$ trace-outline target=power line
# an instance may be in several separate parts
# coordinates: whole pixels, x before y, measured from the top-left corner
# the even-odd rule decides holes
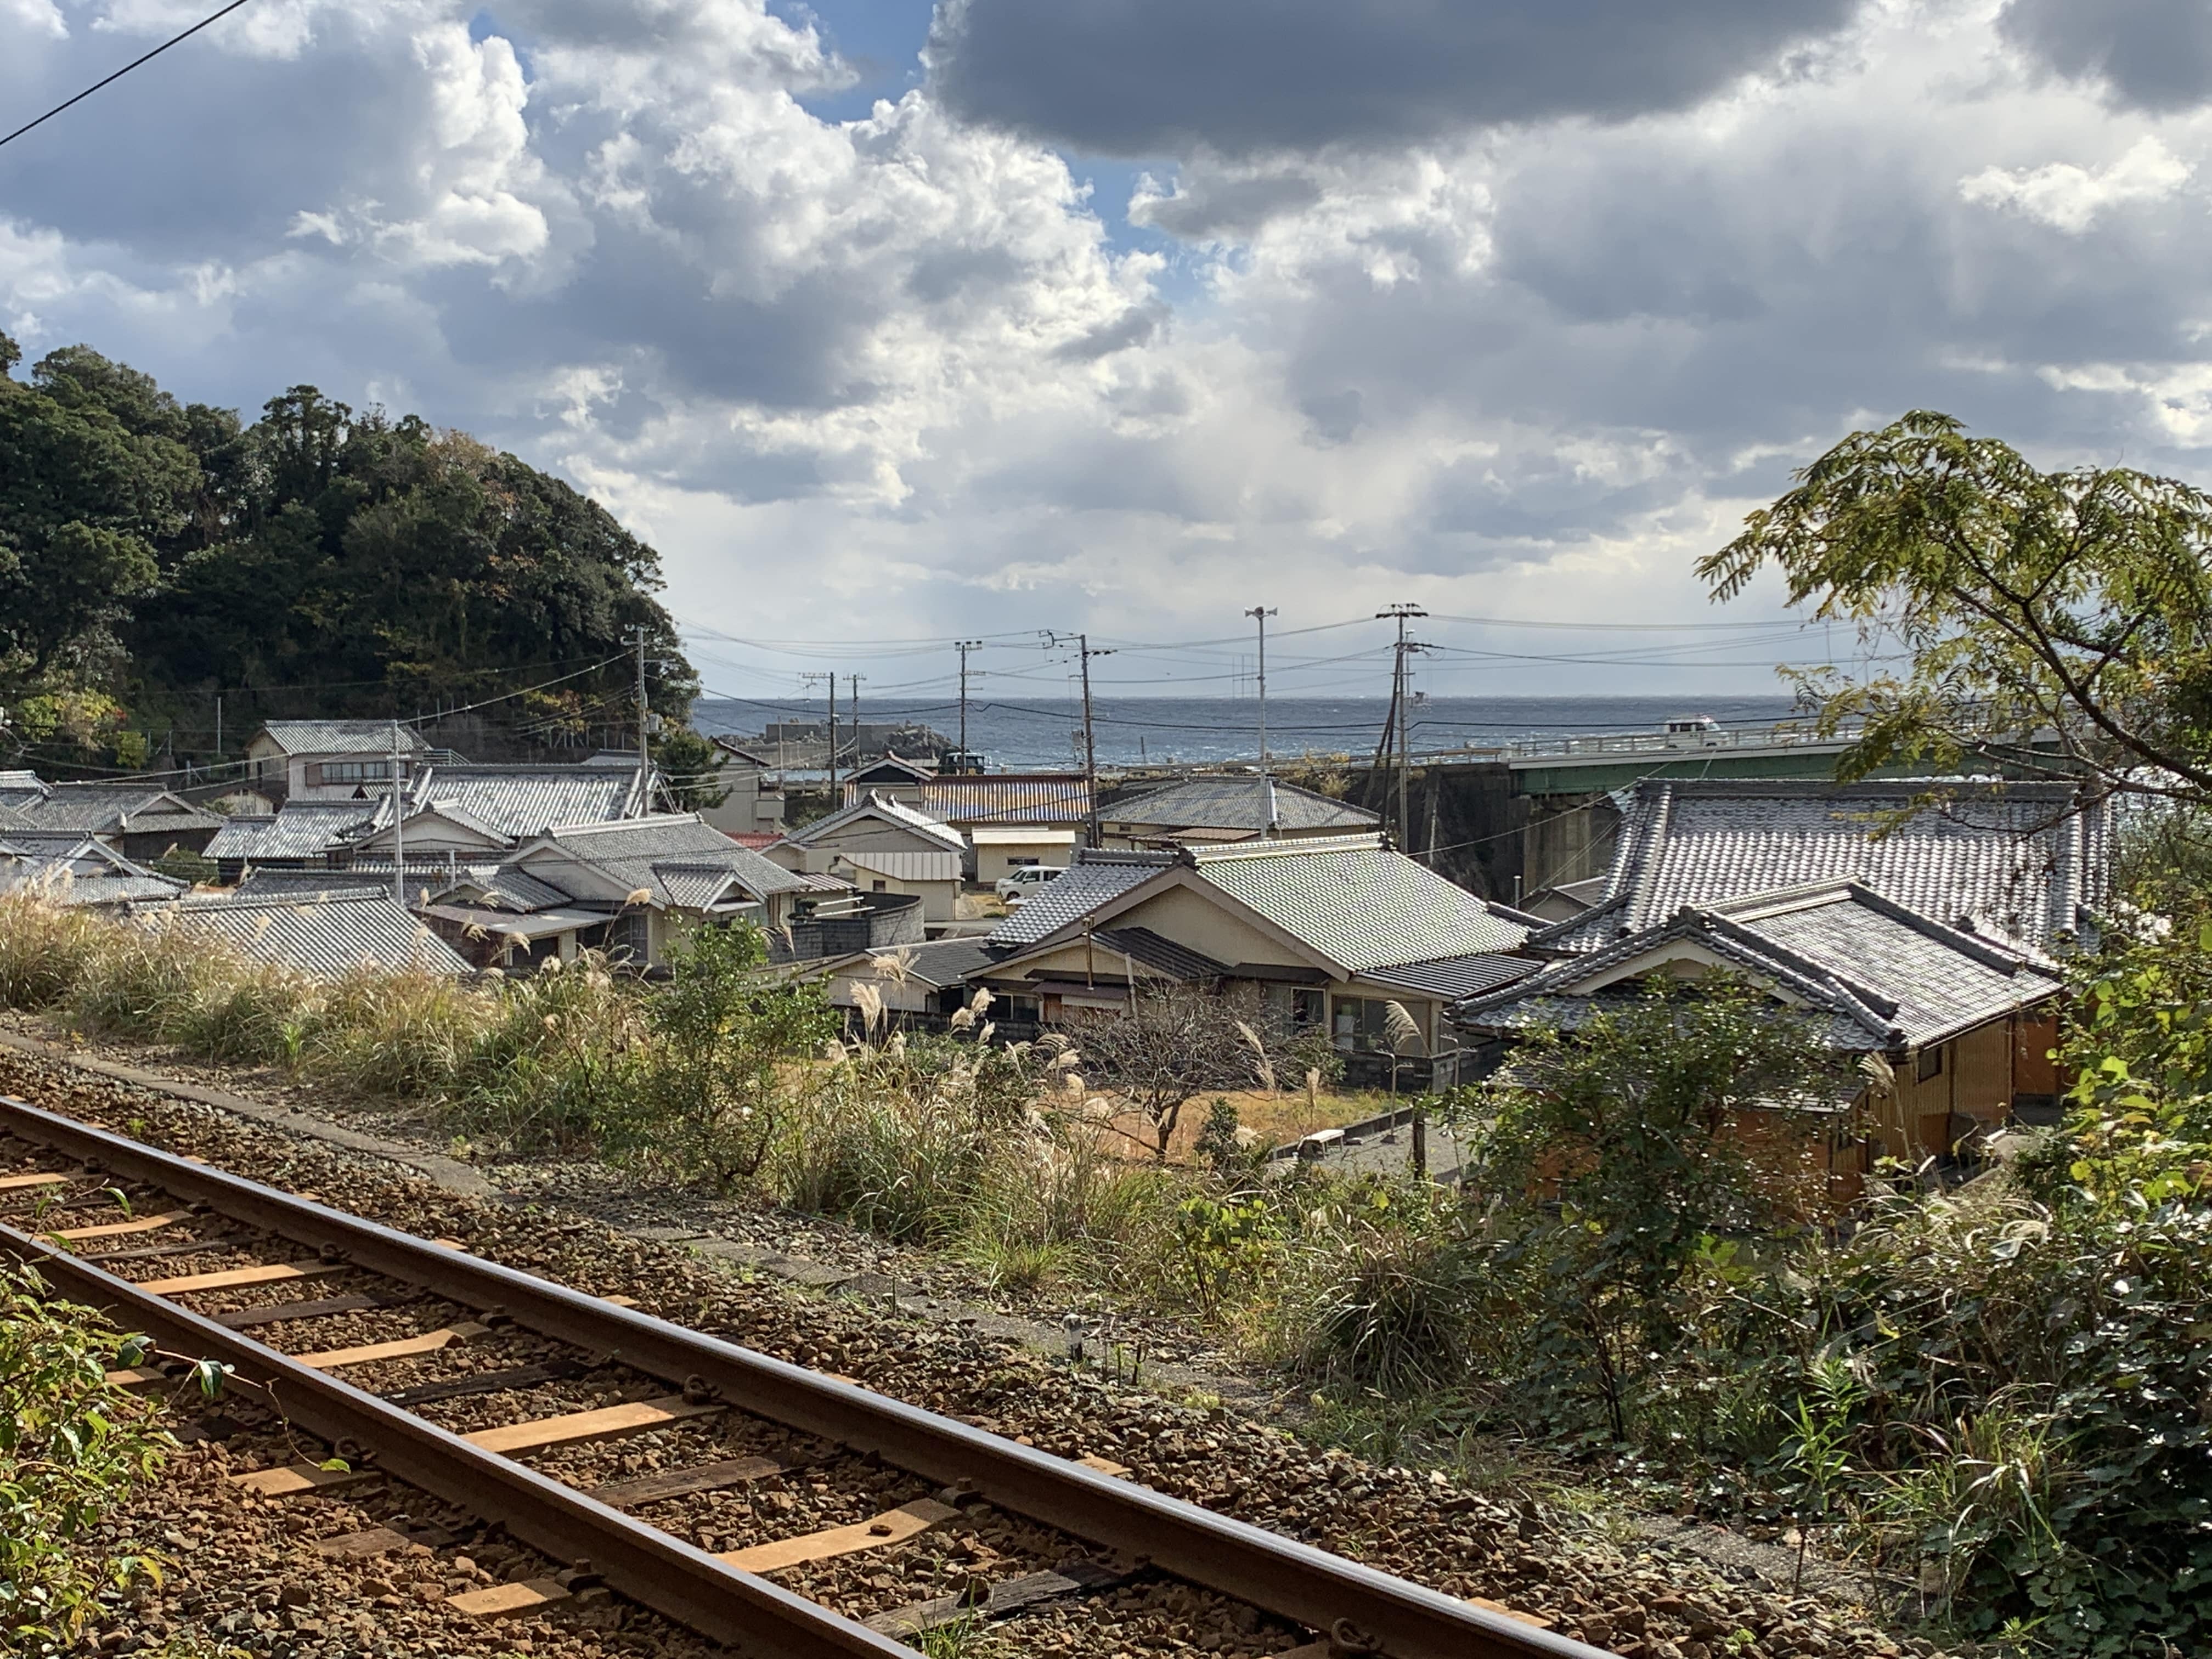
[[[4,146],[104,88],[246,3],[246,0],[231,0],[228,4],[48,111],[0,138],[0,146]]]

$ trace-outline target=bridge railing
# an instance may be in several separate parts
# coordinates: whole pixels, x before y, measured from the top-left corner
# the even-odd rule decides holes
[[[1801,747],[1837,750],[1856,741],[1860,734],[1853,729],[1823,735],[1810,725],[1787,721],[1754,726],[1683,732],[1603,734],[1516,739],[1498,746],[1491,752],[1505,760],[1626,757]]]

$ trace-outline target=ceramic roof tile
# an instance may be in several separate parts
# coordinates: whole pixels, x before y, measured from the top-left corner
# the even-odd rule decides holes
[[[1103,854],[1087,849],[1078,853],[1076,861],[1064,873],[1035,890],[989,935],[994,945],[1024,947],[1038,941],[1175,865],[1177,855],[1166,853]]]
[[[542,832],[550,826],[637,818],[645,813],[648,801],[634,760],[626,765],[516,766],[434,764],[421,774],[410,793],[414,802],[457,809],[505,836],[518,839]]]
[[[391,754],[395,728],[391,720],[270,720],[262,729],[285,754]],[[402,723],[397,729],[397,739],[403,752],[422,752],[429,747],[412,728]]]
[[[957,854],[965,849],[958,832],[917,808],[872,791],[862,799],[787,834],[785,839],[798,846],[817,845],[827,834],[872,816],[928,841],[943,849]]]
[[[1587,999],[1613,971],[1674,941],[1691,939],[1750,975],[1779,986],[1832,1018],[1831,1042],[1864,1049],[1936,1042],[2059,992],[2062,975],[2048,960],[2001,939],[1976,936],[1920,914],[1861,884],[1845,882],[1790,889],[1682,911],[1662,923],[1613,940],[1590,954],[1555,962],[1516,985],[1470,998],[1454,1012],[1456,1018],[1481,1029],[1510,1030],[1555,1013],[1561,1000]]]
[[[1528,935],[1526,926],[1499,917],[1485,901],[1371,836],[1317,838],[1199,850],[1193,854],[1200,875],[1324,956],[1355,974],[1385,966],[1516,949]],[[1048,884],[1048,893],[1067,878]]]
[[[1088,783],[1080,776],[993,774],[955,775],[933,779],[920,786],[920,805],[924,811],[939,822],[953,825],[999,824],[1079,825],[1088,819],[1091,797]]]
[[[1626,902],[1607,918],[1579,917],[1538,942],[1573,948],[1658,922],[1682,907],[1818,881],[1856,879],[1927,915],[1953,921],[1966,917],[2048,950],[2064,934],[2094,927],[2094,913],[2107,900],[2111,810],[2105,802],[2076,811],[2064,785],[1913,781],[1838,786],[1812,782],[1686,781],[1643,784],[1628,804],[1606,891],[1607,899]],[[1889,819],[1929,792],[1947,799],[1899,823]]]
[[[1275,779],[1264,780],[1255,774],[1193,776],[1102,807],[1099,814],[1103,822],[1167,832],[1191,829],[1258,832],[1267,818],[1266,787],[1273,787],[1275,827],[1286,831],[1331,831],[1345,833],[1371,830],[1381,822],[1376,813]]]
[[[297,895],[264,898],[212,897],[185,900],[154,913],[157,925],[172,925],[217,933],[250,958],[289,968],[314,977],[334,978],[361,969],[416,969],[444,975],[468,972],[468,963],[383,891],[344,891],[319,896]]]
[[[221,861],[237,860],[305,859],[317,857],[348,839],[348,832],[365,826],[370,820],[372,804],[365,802],[315,803],[289,802],[273,816],[238,816],[225,820],[205,850],[205,856]]]

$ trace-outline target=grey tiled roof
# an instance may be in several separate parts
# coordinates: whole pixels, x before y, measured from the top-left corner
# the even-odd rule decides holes
[[[1501,918],[1482,899],[1369,835],[1256,843],[1194,851],[1199,874],[1331,961],[1354,974],[1396,964],[1514,950],[1528,936],[1526,926]],[[1068,880],[1064,877],[1048,885],[1048,893]]]
[[[787,834],[786,840],[798,846],[817,845],[829,832],[874,816],[957,854],[965,848],[957,832],[917,808],[872,791],[862,799]]]
[[[347,840],[347,833],[368,824],[374,806],[368,802],[289,803],[272,817],[241,816],[227,819],[206,848],[204,855],[218,860],[316,858]]]
[[[957,775],[933,779],[920,787],[920,803],[923,811],[942,823],[958,825],[1078,825],[1087,821],[1091,798],[1088,784],[1081,775],[993,774]]]
[[[1481,953],[1395,965],[1367,971],[1361,977],[1449,1000],[1456,1000],[1482,994],[1524,978],[1539,969],[1541,964],[1527,957],[1494,953]]]
[[[1038,941],[1177,863],[1177,855],[1170,853],[1104,853],[1086,849],[1079,852],[1075,862],[1061,875],[1036,890],[990,933],[991,941],[1002,946],[1024,946]]]
[[[1351,833],[1374,829],[1380,822],[1378,814],[1274,779],[1263,780],[1255,773],[1188,778],[1100,808],[1103,822],[1146,828],[1164,833],[1191,829],[1258,831],[1267,820],[1263,785],[1273,787],[1275,826],[1285,831]]]
[[[247,957],[318,977],[337,977],[363,968],[414,968],[441,975],[466,973],[468,963],[385,892],[361,890],[317,896],[306,894],[264,898],[193,898],[154,912],[157,922],[217,933]]]
[[[957,882],[961,878],[962,854],[951,851],[887,850],[838,848],[833,855],[833,864],[843,862],[860,871],[890,879],[918,882]]]
[[[526,766],[435,764],[422,771],[410,792],[413,801],[456,808],[508,838],[522,838],[554,826],[640,817],[648,810],[646,781],[634,758],[626,765]]]
[[[1539,938],[1539,945],[1581,949],[1664,919],[1680,908],[1814,882],[1856,879],[1924,914],[1949,921],[1967,917],[2044,950],[2064,934],[2094,931],[2094,915],[2108,898],[2111,829],[2108,803],[2074,810],[2069,789],[2051,784],[1901,781],[1839,786],[1805,781],[1685,781],[1640,785],[1627,807],[1605,894],[1617,908],[1575,918]],[[1903,812],[1921,793],[1948,798],[1881,835],[1887,814]]]
[[[270,720],[262,729],[285,754],[390,754],[395,729],[391,720]],[[398,728],[398,743],[404,753],[424,751],[428,746],[413,729],[402,722]]]
[[[0,847],[0,889],[28,889],[52,903],[65,908],[87,908],[128,903],[137,900],[170,900],[188,890],[191,884],[163,876],[137,865],[94,839],[74,835],[51,837],[10,834]]]
[[[252,866],[234,890],[239,896],[256,898],[296,897],[319,893],[371,891],[392,892],[392,873],[390,865],[364,862],[339,869],[322,866],[303,868]],[[441,861],[409,866],[406,889],[410,902],[419,902],[426,891],[434,896],[453,884],[457,872]],[[461,866],[461,874],[468,874],[467,866]]]
[[[224,820],[200,810],[165,790],[143,785],[94,783],[54,784],[46,796],[24,802],[12,810],[24,826],[108,834],[137,831],[216,830]]]
[[[552,830],[550,839],[564,851],[629,884],[629,890],[651,890],[657,902],[690,908],[672,895],[657,872],[665,866],[685,870],[713,869],[729,872],[747,894],[759,897],[812,890],[816,884],[788,872],[758,853],[739,846],[693,814],[668,815],[606,823],[566,825]],[[554,879],[554,872],[535,870],[541,880]],[[685,883],[685,891],[695,891],[696,884]]]
[[[1468,1000],[1454,1010],[1455,1020],[1477,1029],[1507,1030],[1552,1018],[1572,1024],[1608,975],[1671,942],[1690,940],[1751,976],[1779,988],[1829,1021],[1829,1040],[1838,1047],[1863,1050],[1938,1042],[2023,1006],[2057,996],[2063,981],[2050,961],[2008,942],[1959,930],[1915,911],[1860,883],[1842,882],[1795,888],[1680,911],[1668,921],[1613,941],[1588,955],[1557,961],[1518,984]]]
[[[1224,978],[1232,972],[1230,966],[1196,951],[1184,947],[1144,927],[1099,929],[1091,935],[1100,951],[1128,957],[1178,981],[1188,982]]]
[[[863,951],[828,962],[808,964],[808,971],[842,972],[870,978],[869,962],[878,957],[894,958],[902,963],[904,977],[935,989],[946,989],[963,984],[967,979],[990,966],[1000,954],[982,938],[944,939],[876,951]]]
[[[8,811],[33,800],[43,799],[47,793],[47,787],[33,771],[19,769],[0,769],[0,811]]]

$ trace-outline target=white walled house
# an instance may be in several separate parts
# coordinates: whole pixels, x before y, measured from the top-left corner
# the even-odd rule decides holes
[[[328,801],[365,799],[389,792],[395,741],[404,776],[411,777],[429,752],[429,746],[408,726],[388,720],[275,720],[266,723],[247,746],[251,780],[258,792],[289,800]]]

